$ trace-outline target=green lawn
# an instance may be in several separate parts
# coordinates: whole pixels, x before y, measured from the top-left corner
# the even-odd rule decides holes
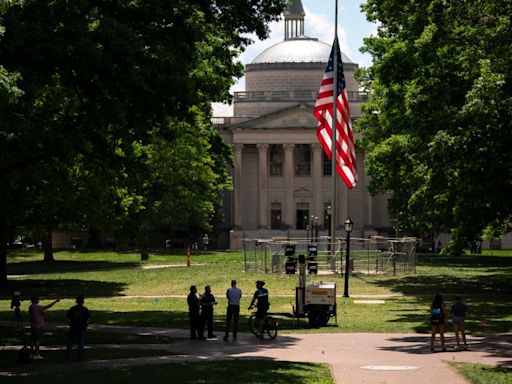
[[[249,304],[256,280],[265,280],[271,296],[271,312],[291,314],[295,301],[294,294],[298,276],[244,272],[243,252],[193,254],[191,267],[187,267],[187,259],[185,254],[151,254],[149,260],[142,261],[138,253],[64,251],[55,253],[56,263],[43,263],[41,251],[22,250],[9,253],[8,266],[9,280],[0,292],[0,319],[9,322],[13,314],[10,305],[12,291],[20,291],[24,297],[21,307],[24,321],[27,322],[28,296],[40,294],[42,305],[57,297],[62,300],[46,313],[47,322],[66,323],[65,314],[77,294],[84,294],[95,324],[154,326],[188,328],[188,316],[185,296],[191,284],[196,284],[201,292],[203,285],[210,284],[219,304],[215,309],[215,330],[223,329],[226,306],[224,293],[232,278],[237,279],[244,293],[240,325],[241,331],[248,331],[247,320],[250,313],[246,308]],[[461,295],[470,307],[466,328],[470,334],[488,334],[512,331],[512,256],[500,255],[474,255],[457,258],[450,258],[434,255],[419,256],[416,274],[400,275],[354,275],[350,277],[350,298],[342,298],[343,276],[308,276],[308,282],[335,281],[338,288],[338,309],[337,324],[332,320],[326,328],[310,329],[305,318],[297,322],[280,316],[280,332],[382,332],[429,333],[428,309],[433,296],[438,292],[443,294],[449,306],[456,295]],[[332,383],[328,369],[321,365],[265,361],[244,361],[234,361],[175,364],[117,369],[80,374],[81,382],[112,382],[114,376],[118,381],[159,380],[170,375],[180,378],[180,382],[215,383],[247,382],[304,383]],[[158,350],[141,353],[129,349],[128,344],[166,344],[174,342],[172,338],[94,332],[88,331],[87,344],[93,348],[88,354],[87,359],[103,358],[112,359],[150,354],[169,354]],[[475,383],[486,382],[509,383],[510,374],[506,371],[464,365],[459,367]],[[45,345],[64,345],[66,338],[66,331],[50,329],[46,335]],[[360,304],[357,295],[386,295],[384,304]],[[19,344],[21,336],[12,334],[4,323],[0,335],[7,344]],[[77,379],[73,374],[62,373],[51,377],[54,383],[67,383]],[[47,362],[62,363],[62,351],[49,351]],[[16,351],[1,351],[2,361],[12,365]],[[98,344],[119,344],[128,346],[119,350],[104,350]],[[34,378],[2,378],[2,382],[11,380],[21,383]],[[268,371],[272,375],[263,377],[257,372]],[[488,375],[496,375],[497,379],[489,381]]]
[[[185,384],[237,384],[241,383],[250,384],[270,383],[277,384],[333,384],[329,369],[325,364],[283,362],[264,360],[236,360],[234,361],[218,361],[191,363],[177,363],[94,370],[80,371],[78,377],[76,372],[64,372],[31,376],[2,377],[2,383],[12,383],[21,384],[38,382],[58,384],[74,384],[79,380],[80,384],[142,383],[154,383],[165,382]]]
[[[478,364],[460,363],[455,363],[453,364],[462,375],[472,384],[512,384],[512,369],[506,368],[487,366]]]
[[[63,299],[46,314],[49,321],[61,322],[65,321],[65,312],[73,303],[73,298],[82,292],[86,297],[86,305],[92,310],[94,322],[109,324],[177,327],[186,328],[189,322],[185,297],[191,284],[196,284],[201,292],[203,285],[210,284],[219,302],[215,314],[216,328],[222,327],[226,308],[224,294],[232,278],[236,278],[243,293],[241,330],[247,330],[245,319],[250,313],[244,309],[249,305],[255,280],[264,279],[271,294],[271,312],[291,313],[296,300],[293,296],[298,280],[296,276],[244,272],[243,253],[235,252],[196,254],[192,256],[192,267],[186,267],[186,256],[182,254],[152,254],[148,261],[141,262],[138,253],[94,252],[56,252],[56,263],[43,263],[41,253],[36,251],[16,251],[9,255],[8,272],[16,277],[9,280],[0,297],[0,319],[10,319],[10,292],[20,290],[23,295],[40,294],[42,304],[55,297]],[[345,332],[428,332],[428,308],[433,297],[438,291],[443,294],[448,305],[453,301],[455,295],[461,295],[471,308],[467,327],[470,333],[481,334],[512,331],[512,281],[508,278],[512,273],[512,256],[469,256],[454,258],[428,255],[419,257],[416,274],[395,276],[389,275],[355,275],[350,277],[350,299],[338,297],[338,327],[333,323],[320,331]],[[357,304],[354,295],[394,295],[378,305]],[[279,324],[284,331],[317,332],[308,329],[306,320],[301,321],[298,327],[284,317]],[[308,276],[308,282],[324,280],[336,281],[339,295],[343,291],[343,276]],[[145,296],[150,295],[164,297],[126,298],[120,296]],[[21,308],[26,312],[29,303],[24,300]]]

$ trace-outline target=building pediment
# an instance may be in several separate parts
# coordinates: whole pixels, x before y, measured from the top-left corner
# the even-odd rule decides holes
[[[316,127],[318,123],[313,115],[313,105],[307,104],[300,104],[280,110],[271,112],[267,114],[238,123],[231,126],[232,129],[242,129],[246,128],[255,129],[284,129],[289,128],[293,129],[300,128],[312,128]]]

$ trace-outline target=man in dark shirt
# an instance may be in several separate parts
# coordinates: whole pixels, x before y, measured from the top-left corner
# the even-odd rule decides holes
[[[249,307],[250,311],[253,307],[255,302],[257,301],[256,307],[257,307],[256,317],[259,322],[259,337],[263,339],[264,325],[264,320],[267,314],[270,305],[268,299],[269,294],[267,289],[264,288],[265,282],[261,281],[256,281],[256,290],[254,294],[253,298]]]
[[[66,354],[66,358],[70,357],[74,343],[77,342],[78,346],[78,360],[83,358],[85,342],[85,333],[89,323],[90,317],[89,310],[83,305],[84,301],[84,297],[79,295],[76,299],[76,305],[69,309],[66,316],[69,320],[69,330]]]
[[[211,288],[208,284],[206,287],[205,285],[205,290],[204,294],[200,297],[202,326],[201,330],[204,331],[204,327],[207,326],[208,338],[214,338],[217,336],[213,334],[213,306],[217,304],[215,300],[214,296],[211,292]]]
[[[189,309],[189,319],[190,323],[191,339],[195,340],[195,339],[199,338],[200,340],[204,340],[203,333],[201,329],[200,308],[200,301],[197,295],[197,288],[193,284],[190,288],[190,292],[187,298],[187,301]]]

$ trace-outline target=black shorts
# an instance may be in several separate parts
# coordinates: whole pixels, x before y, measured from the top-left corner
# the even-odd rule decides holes
[[[266,314],[267,316],[268,310],[266,309],[257,309],[256,316],[257,319],[261,319],[265,318]]]

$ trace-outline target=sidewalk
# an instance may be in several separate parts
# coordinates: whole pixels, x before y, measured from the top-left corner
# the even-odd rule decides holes
[[[470,349],[466,351],[456,351],[451,347],[455,343],[451,337],[447,337],[448,352],[431,353],[429,346],[429,335],[411,334],[337,333],[328,334],[279,334],[276,340],[259,341],[251,334],[239,334],[238,340],[225,342],[221,338],[205,341],[193,341],[186,339],[166,344],[149,345],[145,344],[129,345],[105,345],[101,347],[153,349],[167,349],[177,354],[155,357],[147,357],[110,361],[88,361],[78,364],[37,366],[37,368],[48,372],[66,371],[77,369],[94,369],[121,366],[155,364],[211,360],[263,358],[287,361],[328,363],[331,369],[336,384],[429,384],[436,383],[467,384],[447,362],[468,362],[512,367],[512,334],[481,337],[468,337]],[[97,331],[142,334],[152,334],[187,337],[188,330],[179,329],[120,327],[95,325],[90,328]]]

